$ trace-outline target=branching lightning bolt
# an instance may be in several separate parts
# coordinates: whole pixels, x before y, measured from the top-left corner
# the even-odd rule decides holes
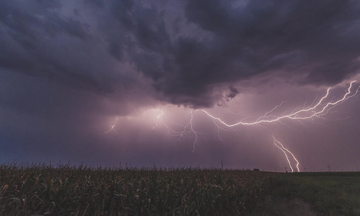
[[[314,102],[310,107],[301,109],[297,111],[294,111],[289,114],[280,116],[274,116],[269,114],[282,105],[284,101],[279,105],[267,112],[262,116],[258,117],[256,121],[250,122],[239,121],[239,122],[233,124],[229,124],[220,118],[214,116],[205,110],[204,109],[200,110],[205,113],[209,117],[215,121],[215,120],[219,122],[225,126],[230,128],[241,125],[249,126],[250,125],[256,125],[264,123],[270,123],[279,122],[284,119],[298,120],[312,119],[315,117],[320,117],[327,114],[328,112],[336,106],[342,103],[348,99],[356,96],[359,92],[360,86],[356,89],[355,93],[351,94],[351,90],[353,85],[356,81],[352,81],[349,85],[346,92],[343,97],[335,101],[331,102],[327,102],[321,109],[316,110],[322,105],[323,101],[327,99],[330,93],[330,88],[328,88],[325,95],[313,106]],[[299,166],[299,162],[293,153],[289,149],[285,148],[281,142],[275,139],[273,135],[274,145],[281,150],[284,154],[289,164],[290,168],[292,172],[294,171],[292,167],[289,159],[288,154],[290,154],[296,162],[296,168],[299,173],[300,171]],[[304,116],[300,116],[301,113]]]
[[[198,132],[194,129],[193,122],[194,118],[193,113],[193,111],[190,111],[190,118],[189,122],[185,125],[182,125],[171,120],[167,120],[169,121],[173,124],[177,126],[182,128],[182,130],[177,131],[170,126],[166,123],[165,118],[165,113],[162,109],[158,108],[157,109],[153,109],[145,111],[142,115],[147,115],[148,112],[157,112],[159,113],[156,117],[155,125],[151,126],[151,130],[156,130],[154,129],[158,128],[160,123],[167,129],[169,135],[172,136],[178,137],[179,141],[182,137],[186,137],[189,133],[192,133],[195,137],[194,141],[193,142],[193,152],[195,151],[196,143],[197,145],[198,136]],[[114,121],[109,130],[104,133],[108,133],[112,131],[117,132],[115,129],[118,120],[117,116]],[[142,118],[142,120],[147,122],[150,124],[154,124],[144,118]]]
[[[356,81],[352,81],[346,92],[342,98],[334,102],[330,102],[326,103],[324,107],[318,111],[314,111],[315,109],[319,107],[322,103],[328,96],[331,88],[327,89],[326,95],[321,98],[318,103],[311,107],[305,109],[301,109],[297,111],[293,112],[289,114],[276,117],[277,116],[268,116],[269,111],[264,115],[259,117],[256,121],[252,122],[246,122],[240,121],[236,123],[232,124],[228,124],[221,119],[217,117],[214,116],[205,110],[204,109],[200,110],[203,112],[211,118],[218,121],[227,127],[233,127],[241,125],[255,125],[263,123],[270,123],[277,122],[284,119],[301,120],[310,119],[321,116],[328,113],[327,112],[329,107],[338,105],[350,98],[355,96],[359,92],[360,86],[357,89],[352,95],[350,95],[352,86]],[[310,112],[307,116],[299,116],[299,114],[305,113]],[[265,117],[272,117],[272,119],[264,119],[262,118],[267,118]]]
[[[263,118],[268,117],[268,114],[272,113],[274,111],[278,108],[282,106],[282,104],[286,102],[287,101],[283,101],[278,105],[274,107],[274,108],[269,111],[267,111],[264,115],[259,117],[257,120],[258,121],[262,119]]]
[[[211,114],[204,109],[198,110],[206,114],[206,116],[210,117],[216,126],[219,139],[222,140],[220,136],[220,130],[228,130],[224,128],[230,129],[237,126],[252,126],[257,125],[261,126],[267,123],[274,123],[278,122],[284,124],[281,120],[288,119],[297,121],[303,124],[301,120],[320,118],[329,113],[329,111],[338,105],[355,96],[360,92],[360,85],[353,94],[351,90],[356,81],[352,81],[342,97],[337,100],[331,99],[329,103],[324,101],[329,99],[329,95],[332,88],[328,88],[325,95],[316,103],[318,97],[317,96],[309,107],[305,108],[306,101],[301,109],[295,109],[289,114],[284,114],[277,116],[271,114],[277,109],[282,106],[285,101],[268,111],[263,115],[259,117],[254,121],[245,121],[251,117],[247,117],[235,123],[230,124],[225,122],[224,120]],[[165,120],[165,113],[161,108],[148,110],[144,114],[150,111],[159,113],[156,117],[156,124],[151,129],[153,130],[157,128],[160,122],[165,126],[170,136],[178,137],[178,140],[187,135],[192,134],[195,136],[193,144],[193,151],[194,153],[198,138],[198,133],[194,128],[193,122],[194,118],[193,111],[190,111],[190,117],[189,122],[185,125],[178,124],[170,119]],[[295,155],[273,136],[272,135],[274,145],[283,152],[292,172],[294,171],[291,161],[292,160],[296,162],[296,171],[300,173],[299,162]],[[111,127],[106,133],[113,131],[117,133],[115,129],[118,120],[117,116]],[[173,126],[182,127],[182,130],[176,130],[167,123],[165,122],[171,122]],[[225,128],[219,126],[223,125]],[[151,123],[145,119],[144,120]],[[289,158],[290,155],[292,159]]]

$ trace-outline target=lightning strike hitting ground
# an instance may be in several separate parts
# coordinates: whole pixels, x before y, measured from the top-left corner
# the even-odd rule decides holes
[[[284,147],[282,143],[275,138],[273,134],[274,145],[281,150],[284,154],[286,158],[288,163],[292,173],[293,171],[294,173],[294,169],[292,167],[291,163],[287,154],[288,152],[291,155],[296,162],[296,166],[297,172],[300,172],[299,166],[300,164],[296,157],[295,156],[291,151]]]
[[[264,115],[259,117],[256,121],[250,122],[239,121],[239,122],[232,124],[228,124],[221,119],[212,115],[208,112],[203,109],[201,111],[214,120],[218,121],[225,126],[230,128],[241,125],[249,126],[250,125],[256,125],[264,123],[270,123],[279,122],[284,119],[299,120],[312,119],[315,117],[321,118],[321,116],[326,115],[331,109],[347,100],[347,99],[351,98],[355,96],[359,93],[360,85],[352,95],[351,91],[353,84],[357,81],[352,81],[349,85],[346,92],[341,99],[339,99],[333,102],[329,102],[325,103],[322,108],[317,111],[315,110],[321,106],[323,101],[328,98],[331,88],[328,88],[325,95],[314,105],[310,106],[311,107],[301,109],[297,111],[294,111],[289,114],[280,116],[274,116],[269,114],[282,105],[284,101],[283,102],[264,114]],[[282,143],[275,139],[273,135],[274,145],[277,147],[284,153],[289,165],[292,172],[294,171],[292,167],[289,159],[287,153],[291,155],[296,162],[296,167],[298,172],[300,172],[299,166],[299,162],[295,156],[291,151],[284,147]],[[299,116],[301,114],[304,116]]]
[[[316,98],[309,107],[297,110],[293,110],[290,114],[286,114],[278,116],[270,115],[273,112],[278,108],[282,106],[285,101],[268,111],[262,116],[258,117],[255,121],[244,121],[250,117],[248,117],[238,122],[231,124],[226,123],[224,120],[211,114],[203,109],[200,110],[213,120],[218,129],[217,133],[220,140],[222,140],[220,136],[220,130],[227,130],[219,126],[220,124],[230,129],[237,126],[251,126],[277,122],[282,123],[281,120],[288,119],[298,121],[309,119],[318,118],[323,118],[323,116],[329,113],[329,111],[338,105],[355,96],[360,92],[360,85],[352,94],[351,91],[353,84],[357,81],[352,81],[343,96],[338,100],[322,103],[329,98],[330,90],[333,88],[328,88],[325,95],[316,103]],[[175,130],[166,123],[165,118],[165,112],[161,108],[153,109],[146,111],[143,115],[147,114],[149,111],[154,112],[160,112],[156,117],[156,122],[152,129],[153,130],[157,128],[160,121],[167,129],[169,135],[178,137],[178,141],[183,137],[185,137],[191,133],[195,136],[193,144],[193,151],[194,153],[198,138],[198,132],[194,129],[193,124],[194,118],[193,111],[190,111],[190,121],[185,125],[179,124],[171,120],[167,120],[178,127],[182,127],[182,130]],[[290,154],[292,158],[296,163],[296,171],[300,173],[299,162],[295,155],[273,136],[272,135],[274,145],[283,152],[292,172],[295,172],[289,156]],[[115,130],[118,118],[117,117],[109,130],[104,133],[107,133],[113,131],[117,133]],[[306,103],[304,103],[304,108]]]

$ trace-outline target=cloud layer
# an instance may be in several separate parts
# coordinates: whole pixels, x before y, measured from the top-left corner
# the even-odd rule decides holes
[[[313,1],[309,0],[285,1],[276,0],[262,1],[245,1],[195,0],[186,2],[168,1],[154,1],[150,3],[129,0],[119,1],[88,0],[73,2],[54,0],[49,1],[33,0],[25,3],[18,1],[2,1],[0,7],[0,24],[2,51],[0,55],[0,68],[30,75],[44,77],[77,88],[89,90],[101,94],[111,94],[124,85],[134,88],[147,84],[151,90],[150,97],[170,103],[194,107],[211,107],[221,98],[214,90],[222,86],[228,87],[244,80],[256,82],[259,76],[281,76],[288,81],[299,84],[330,85],[336,84],[354,75],[359,71],[360,43],[358,39],[360,35],[360,2],[352,0]]]

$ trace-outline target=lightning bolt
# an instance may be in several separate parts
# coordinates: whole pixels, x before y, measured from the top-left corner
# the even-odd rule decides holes
[[[254,121],[246,121],[251,117],[247,117],[235,123],[231,124],[227,123],[222,119],[211,114],[207,111],[203,109],[194,111],[200,111],[206,114],[210,118],[212,119],[218,130],[218,136],[221,141],[220,130],[228,130],[224,128],[230,129],[237,126],[253,126],[257,125],[262,126],[262,124],[278,122],[284,124],[281,120],[288,119],[297,121],[303,124],[300,120],[304,120],[316,118],[323,118],[324,115],[328,114],[330,110],[358,94],[360,90],[360,85],[353,94],[351,91],[353,84],[357,81],[351,81],[343,96],[337,100],[331,99],[330,102],[325,103],[325,99],[329,101],[330,90],[333,88],[327,88],[325,95],[316,103],[318,95],[309,107],[305,108],[306,101],[301,109],[295,109],[288,114],[284,114],[277,116],[270,114],[283,105],[287,101],[283,101],[272,109],[268,111],[263,115],[259,117]],[[193,134],[195,138],[193,142],[193,151],[194,153],[198,138],[198,132],[195,130],[193,125],[194,117],[193,111],[190,111],[190,119],[186,125],[182,125],[175,122],[170,119],[165,120],[165,113],[161,108],[149,110],[143,113],[145,114],[150,111],[159,113],[156,117],[156,124],[152,128],[152,130],[156,129],[161,122],[168,131],[169,135],[178,137],[179,140],[189,134]],[[299,166],[299,162],[295,155],[278,140],[273,136],[273,145],[283,152],[291,170],[292,173],[294,170],[291,160],[296,162],[295,168],[297,172],[300,172]],[[116,132],[115,128],[118,118],[116,118],[110,129],[104,133],[108,133],[112,131]],[[176,130],[167,123],[167,120],[178,127],[182,127],[182,130]],[[225,127],[225,128],[219,126],[221,125]],[[237,113],[231,113],[235,115]]]
[[[116,117],[112,125],[109,130],[104,133],[110,133],[108,132],[114,131],[116,134],[117,132],[115,129],[116,124],[118,119],[118,117]]]
[[[195,137],[194,141],[193,142],[193,151],[194,153],[197,142],[198,138],[198,133],[194,128],[193,124],[194,118],[193,111],[190,111],[190,118],[189,122],[185,125],[182,125],[171,120],[169,120],[171,123],[179,127],[182,127],[182,130],[177,131],[170,126],[169,125],[165,120],[165,113],[162,109],[159,108],[155,109],[151,109],[144,112],[143,115],[147,115],[149,111],[150,112],[159,112],[159,113],[156,117],[155,125],[151,126],[151,130],[156,130],[154,129],[158,128],[160,123],[167,129],[169,135],[172,136],[178,137],[179,141],[182,137],[186,137],[189,133],[192,133]],[[108,133],[112,131],[114,131],[116,134],[117,132],[115,129],[118,120],[117,116],[114,121],[109,130],[104,133]],[[142,120],[147,122],[150,124],[154,124],[144,118],[142,118]]]
[[[289,149],[285,148],[283,144],[274,137],[274,135],[271,137],[273,137],[274,145],[281,150],[284,154],[291,170],[291,172],[294,172],[294,170],[289,159],[288,154],[290,154],[296,162],[296,166],[297,172],[300,172],[299,166],[300,164],[296,157],[295,156]]]
[[[333,107],[338,105],[350,98],[355,96],[359,92],[360,86],[357,89],[352,95],[350,95],[352,86],[356,81],[352,81],[349,86],[346,92],[341,99],[334,102],[329,102],[324,105],[323,108],[318,111],[313,111],[319,107],[326,98],[328,98],[329,94],[331,88],[328,88],[326,94],[320,99],[318,103],[317,103],[311,107],[293,112],[289,114],[276,117],[277,116],[268,116],[269,112],[272,112],[276,108],[280,106],[279,105],[264,115],[259,117],[256,121],[250,122],[246,122],[240,121],[236,123],[232,124],[228,124],[219,118],[214,116],[202,108],[201,111],[211,118],[219,122],[227,127],[233,127],[241,125],[249,126],[250,125],[255,125],[263,123],[269,123],[278,122],[284,119],[301,120],[310,119],[321,116],[327,114],[328,110],[333,108]],[[267,117],[272,117],[272,119],[262,119]],[[305,116],[298,116],[303,113],[305,113]],[[306,116],[307,112],[309,114]]]
[[[188,123],[187,124],[183,126],[179,124],[176,123],[174,123],[183,127],[183,130],[178,132],[173,131],[175,132],[172,133],[176,136],[178,136],[178,140],[180,140],[180,138],[185,137],[185,134],[187,134],[187,128],[190,127],[191,132],[194,134],[195,138],[193,144],[193,152],[195,151],[195,147],[197,143],[198,137],[198,133],[194,130],[193,123],[194,116],[193,115],[193,111],[190,111],[190,119]],[[164,123],[164,125],[169,129],[167,130],[171,130],[174,131]]]
[[[335,101],[331,101],[326,103],[319,109],[323,103],[323,101],[327,99],[330,93],[331,88],[328,88],[325,95],[314,105],[314,101],[310,107],[301,109],[297,111],[294,111],[286,115],[278,116],[268,115],[271,113],[283,104],[285,101],[283,102],[264,114],[264,115],[257,118],[256,121],[250,122],[240,121],[233,124],[229,124],[224,121],[218,117],[216,117],[205,110],[201,109],[202,113],[203,112],[214,121],[217,121],[223,125],[230,128],[241,125],[248,126],[259,125],[257,124],[279,122],[284,119],[298,120],[313,119],[315,116],[320,118],[328,113],[332,109],[336,106],[351,98],[355,96],[359,93],[360,85],[352,95],[351,91],[353,84],[357,81],[351,81],[346,91],[342,98]],[[299,173],[300,171],[299,166],[299,162],[293,153],[288,149],[284,147],[284,145],[273,136],[274,145],[281,150],[284,154],[292,172],[294,171],[289,158],[288,153],[292,156],[293,160],[296,161],[296,168]],[[219,126],[215,123],[218,128]],[[302,116],[299,115],[302,114]]]
[[[191,130],[194,134],[195,135],[195,139],[193,143],[193,150],[192,152],[196,151],[195,150],[195,146],[197,142],[198,136],[196,132],[193,127],[193,113],[191,110],[190,114],[191,116],[190,123],[189,121]]]
[[[278,105],[274,107],[274,108],[269,111],[267,111],[264,115],[259,117],[257,120],[258,121],[262,119],[263,118],[267,117],[268,115],[269,114],[276,110],[278,108],[282,106],[282,104],[286,102],[287,101],[283,101]]]
[[[183,127],[183,130],[181,131],[176,131],[169,126],[168,125],[165,121],[163,117],[162,120],[162,122],[165,127],[166,127],[168,131],[171,136],[177,136],[179,141],[181,139],[179,138],[185,137],[186,134],[188,134],[187,129],[189,126],[191,131],[195,136],[195,138],[193,144],[193,153],[195,150],[195,146],[197,143],[198,137],[198,133],[194,130],[193,125],[193,120],[194,116],[193,115],[193,111],[190,111],[190,117],[191,115],[189,122],[185,125],[184,126],[180,124],[176,123],[172,121],[175,124]],[[160,115],[157,116],[157,119],[160,119],[163,115],[164,117],[164,113],[161,109],[161,111]]]

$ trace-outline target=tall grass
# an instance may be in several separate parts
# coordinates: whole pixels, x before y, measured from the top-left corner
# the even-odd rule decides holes
[[[263,199],[270,186],[270,173],[233,170],[180,168],[176,169],[138,168],[111,169],[107,168],[94,168],[83,166],[73,166],[67,165],[54,168],[46,165],[30,165],[2,164],[0,168],[0,215],[131,215],[243,215],[255,209],[258,202]]]

